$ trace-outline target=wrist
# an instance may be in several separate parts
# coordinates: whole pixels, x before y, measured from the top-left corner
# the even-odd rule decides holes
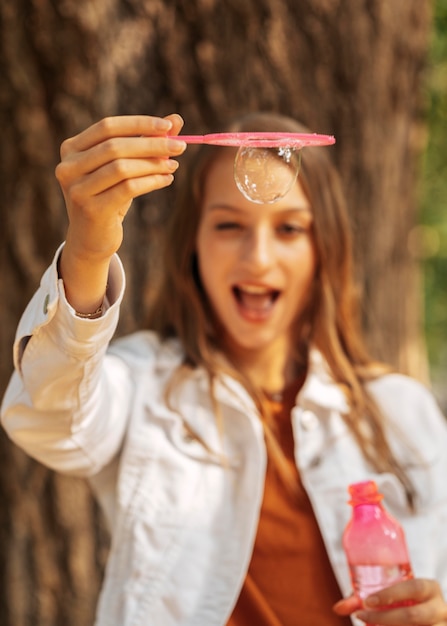
[[[89,319],[100,318],[104,312],[104,304],[108,283],[110,260],[94,261],[75,257],[64,247],[58,262],[58,275],[63,280],[66,299],[73,309],[78,317]]]
[[[102,317],[105,311],[105,305],[104,300],[101,305],[94,311],[90,313],[84,313],[77,311],[75,311],[76,316],[83,319],[88,319],[93,320]]]

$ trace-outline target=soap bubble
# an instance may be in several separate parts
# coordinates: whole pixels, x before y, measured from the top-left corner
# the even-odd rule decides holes
[[[234,179],[239,190],[246,198],[255,203],[262,204],[268,204],[273,203],[286,195],[296,181],[300,165],[301,151],[288,146],[270,147],[257,147],[247,145],[239,147],[234,164]]]

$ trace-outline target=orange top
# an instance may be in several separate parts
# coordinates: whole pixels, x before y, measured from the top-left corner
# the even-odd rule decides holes
[[[351,619],[338,617],[331,609],[332,605],[342,597],[333,573],[309,499],[301,483],[294,459],[294,446],[290,415],[300,383],[297,381],[284,392],[281,402],[271,400],[271,408],[275,421],[275,433],[288,461],[295,470],[298,495],[292,496],[269,461],[267,469],[264,496],[254,550],[248,572],[239,599],[227,626],[295,626],[299,624],[325,626],[351,626]]]

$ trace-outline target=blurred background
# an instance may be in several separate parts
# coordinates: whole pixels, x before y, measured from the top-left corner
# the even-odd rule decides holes
[[[447,411],[447,221],[445,208],[447,195],[447,0],[150,0],[3,0],[0,7],[0,182],[2,191],[0,205],[0,395],[4,390],[12,370],[11,348],[17,322],[65,233],[67,222],[61,194],[54,176],[61,142],[104,116],[136,113],[162,115],[177,111],[186,119],[185,133],[204,133],[215,130],[221,121],[246,111],[273,110],[299,118],[314,132],[336,135],[337,143],[329,149],[342,175],[355,235],[356,277],[368,344],[373,355],[432,386],[443,409]],[[0,625],[5,626],[92,626],[109,540],[102,517],[84,481],[55,475],[17,449],[0,433]],[[129,279],[118,335],[143,325],[158,267],[157,238],[176,193],[175,183],[171,188],[137,200],[126,220],[126,237],[120,252]]]
[[[427,73],[425,78],[427,137],[420,176],[421,192],[419,204],[418,223],[413,231],[417,233],[414,242],[417,248],[414,252],[421,260],[424,279],[424,334],[428,351],[431,379],[445,413],[447,412],[447,22],[447,0],[437,0],[433,4],[433,18],[429,44]]]

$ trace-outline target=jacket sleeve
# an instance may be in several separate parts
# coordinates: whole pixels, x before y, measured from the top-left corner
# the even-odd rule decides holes
[[[63,283],[57,272],[58,249],[51,267],[45,272],[40,285],[20,320],[14,345],[14,371],[3,399],[1,409],[2,423],[10,438],[28,454],[52,469],[80,476],[89,476],[95,474],[110,461],[120,448],[125,431],[129,404],[132,393],[129,373],[125,364],[119,358],[107,354],[107,348],[116,328],[125,284],[124,273],[119,259],[115,256],[112,261],[107,292],[108,308],[101,318],[93,320],[78,318],[65,297]]]

